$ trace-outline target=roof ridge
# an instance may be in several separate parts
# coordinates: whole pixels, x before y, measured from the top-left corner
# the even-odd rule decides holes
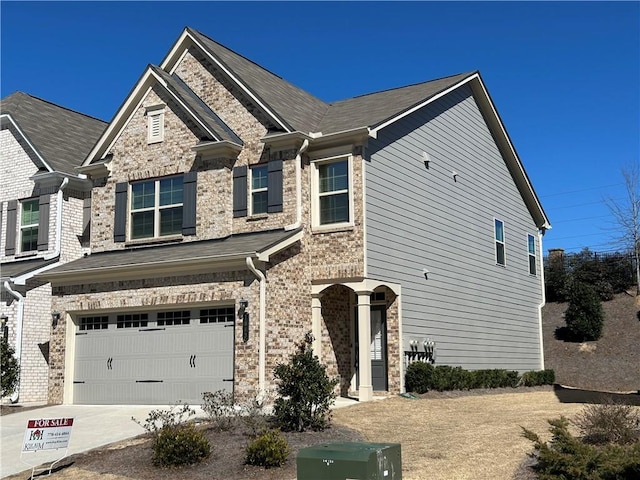
[[[330,106],[331,105],[352,100],[369,96],[403,89],[435,82],[444,80],[458,76],[464,75],[469,76],[479,72],[477,70],[467,72],[463,72],[420,82],[390,88],[358,95],[333,102],[330,102]]]

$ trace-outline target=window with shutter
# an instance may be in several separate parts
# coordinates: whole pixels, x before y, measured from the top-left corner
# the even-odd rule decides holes
[[[20,229],[20,252],[27,252],[37,250],[38,244],[39,210],[39,199],[30,199],[21,202]]]

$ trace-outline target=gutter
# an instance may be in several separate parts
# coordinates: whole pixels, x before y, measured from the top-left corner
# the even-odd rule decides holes
[[[302,155],[307,149],[309,145],[309,140],[305,139],[297,154],[295,159],[296,177],[296,221],[292,224],[284,227],[285,231],[295,230],[301,226],[302,220],[302,172],[301,174],[302,166]]]
[[[538,307],[539,313],[539,331],[540,355],[540,369],[544,371],[545,365],[544,354],[543,331],[543,322],[542,309],[546,304],[545,277],[544,273],[543,254],[542,256],[543,248],[543,243],[544,229],[538,230],[539,247],[540,255],[540,267],[541,275],[540,273],[541,289],[541,302]]]
[[[266,392],[265,383],[266,359],[266,278],[264,274],[254,266],[252,257],[246,257],[246,264],[249,270],[259,279],[260,287],[259,312],[259,389],[258,396],[263,400]]]
[[[44,256],[44,260],[50,260],[60,256],[61,252],[62,223],[63,192],[64,188],[66,187],[69,182],[69,178],[65,177],[60,185],[58,189],[57,196],[56,223],[56,235],[55,248],[53,252]]]
[[[4,286],[8,293],[18,301],[18,307],[16,323],[16,327],[15,356],[18,361],[18,365],[21,365],[22,343],[23,320],[24,316],[24,297],[18,292],[12,289],[9,281],[8,280],[4,282]],[[21,379],[19,375],[18,383],[14,392],[10,397],[11,403],[15,403],[19,400]]]

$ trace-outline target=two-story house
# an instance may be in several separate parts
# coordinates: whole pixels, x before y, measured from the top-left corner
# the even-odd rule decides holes
[[[50,333],[58,318],[51,306],[51,285],[35,276],[40,273],[82,255],[83,243],[88,245],[91,181],[75,171],[105,129],[107,123],[17,91],[1,100],[0,107],[1,132],[0,137],[0,285],[1,292],[0,313],[3,335],[7,335],[21,366],[19,389],[11,396],[12,401],[31,402],[46,402],[48,398]]]
[[[542,235],[550,224],[478,72],[471,72],[328,104],[193,29],[186,28],[159,66],[148,66],[79,170],[93,180],[90,255],[46,272],[43,277],[52,282],[54,309],[62,314],[52,338],[50,402],[86,403],[201,403],[202,392],[227,389],[241,399],[263,394],[273,386],[273,367],[285,361],[308,330],[314,334],[314,349],[331,376],[340,376],[339,391],[368,401],[376,391],[400,393],[407,363],[425,358],[470,369],[505,368],[523,371],[543,368],[540,308],[543,304]]]

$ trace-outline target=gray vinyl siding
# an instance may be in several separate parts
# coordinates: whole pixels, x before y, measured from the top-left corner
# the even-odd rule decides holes
[[[430,338],[436,342],[436,364],[459,365],[467,369],[505,368],[523,371],[540,368],[539,317],[538,306],[541,302],[540,265],[536,277],[529,274],[527,234],[534,234],[538,254],[537,228],[517,189],[469,89],[463,87],[380,131],[377,138],[369,141],[366,166],[366,252],[368,277],[402,284],[402,302],[403,350],[409,350],[408,340]],[[504,267],[495,264],[494,218],[504,221],[506,263]],[[423,150],[430,155],[429,169],[425,168],[422,155]],[[426,281],[423,272],[424,267],[430,272]],[[457,181],[453,179],[452,171],[458,172]]]

